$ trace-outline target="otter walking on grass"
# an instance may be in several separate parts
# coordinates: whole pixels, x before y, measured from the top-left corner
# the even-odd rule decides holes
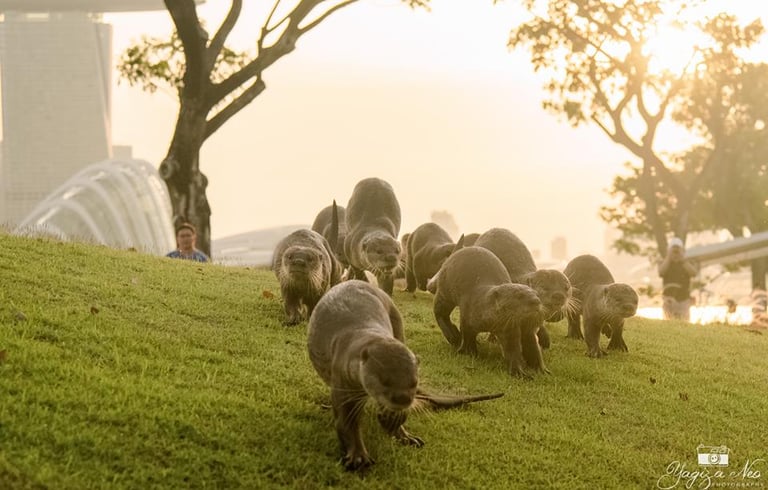
[[[581,255],[570,261],[564,271],[573,286],[575,302],[575,307],[566,311],[568,322],[568,338],[584,339],[587,345],[587,355],[598,359],[607,353],[600,348],[599,341],[601,332],[610,338],[607,349],[627,352],[628,348],[623,338],[624,319],[635,315],[638,305],[638,295],[630,285],[615,282],[613,276],[607,268],[597,257],[590,255]],[[584,318],[584,335],[581,330],[581,318],[582,314]]]
[[[368,178],[360,181],[354,188],[346,209],[347,234],[344,245],[345,254],[350,265],[350,278],[355,279],[366,280],[364,271],[368,270],[376,276],[379,287],[391,296],[393,291],[394,271],[398,265],[401,248],[397,239],[401,223],[400,207],[391,185],[383,180],[376,178]]]
[[[417,288],[426,291],[428,280],[434,276],[448,257],[456,250],[463,247],[463,235],[456,244],[447,232],[437,224],[429,222],[418,226],[410,235],[407,243],[406,264],[406,291],[415,292]]]
[[[509,275],[500,260],[488,250],[475,246],[458,250],[447,259],[433,281],[435,293],[434,312],[438,325],[448,342],[460,352],[472,355],[477,355],[476,337],[479,332],[490,332],[498,338],[507,364],[510,375],[530,377],[524,369],[526,364],[535,370],[546,372],[536,333],[543,319],[541,302],[533,289],[526,285],[510,283]],[[460,330],[451,322],[450,314],[458,306],[460,310]]]
[[[509,273],[512,282],[527,285],[534,289],[542,302],[544,317],[545,321],[562,314],[562,310],[568,305],[572,295],[572,288],[569,280],[562,272],[552,269],[537,269],[531,253],[523,241],[510,231],[502,228],[493,228],[480,235],[476,241],[475,246],[486,248],[499,258]],[[543,320],[537,334],[541,347],[546,348],[550,347],[550,338]]]
[[[278,243],[273,254],[272,269],[279,281],[286,315],[285,324],[290,326],[298,324],[302,318],[302,304],[306,309],[306,317],[308,318],[322,295],[331,287],[340,281],[341,269],[329,244],[320,234],[311,230],[302,229],[289,234]]]
[[[380,289],[360,280],[350,280],[335,286],[320,300],[309,321],[307,346],[311,363],[322,379],[330,388],[336,430],[342,449],[342,464],[349,470],[363,469],[373,463],[363,442],[359,424],[364,404],[371,398],[379,409],[377,418],[383,429],[403,444],[421,447],[424,443],[422,439],[411,434],[403,427],[410,409],[419,405],[436,409],[457,407],[472,402],[499,398],[502,394],[461,397],[431,395],[419,389],[418,362],[414,354],[405,344],[402,319],[392,300]]]

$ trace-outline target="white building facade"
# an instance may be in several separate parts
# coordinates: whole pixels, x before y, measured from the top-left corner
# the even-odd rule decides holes
[[[100,12],[160,10],[165,8],[161,0],[0,0],[0,72],[2,99],[3,140],[0,155],[0,225],[14,226],[51,192],[80,170],[88,165],[116,156],[111,139],[112,27],[100,21]],[[126,157],[125,146],[118,156]]]

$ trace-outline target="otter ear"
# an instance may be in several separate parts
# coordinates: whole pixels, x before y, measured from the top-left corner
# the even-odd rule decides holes
[[[367,348],[364,348],[361,352],[361,358],[363,362],[365,362],[367,361],[369,357],[369,353]]]

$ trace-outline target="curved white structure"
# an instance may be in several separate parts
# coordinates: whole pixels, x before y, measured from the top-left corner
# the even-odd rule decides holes
[[[146,161],[132,159],[128,160],[108,160],[88,166],[73,176],[36,206],[30,214],[19,224],[13,233],[27,235],[52,234],[65,240],[94,242],[117,248],[134,248],[152,254],[163,255],[176,247],[172,221],[172,209],[166,186],[159,176],[156,169]]]

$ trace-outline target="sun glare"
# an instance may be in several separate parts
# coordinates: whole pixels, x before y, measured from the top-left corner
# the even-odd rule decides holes
[[[693,28],[685,29],[670,21],[657,24],[651,32],[644,46],[644,53],[650,56],[649,69],[657,74],[666,71],[679,75],[694,68],[696,60],[696,46],[702,44],[705,40],[704,35]]]

